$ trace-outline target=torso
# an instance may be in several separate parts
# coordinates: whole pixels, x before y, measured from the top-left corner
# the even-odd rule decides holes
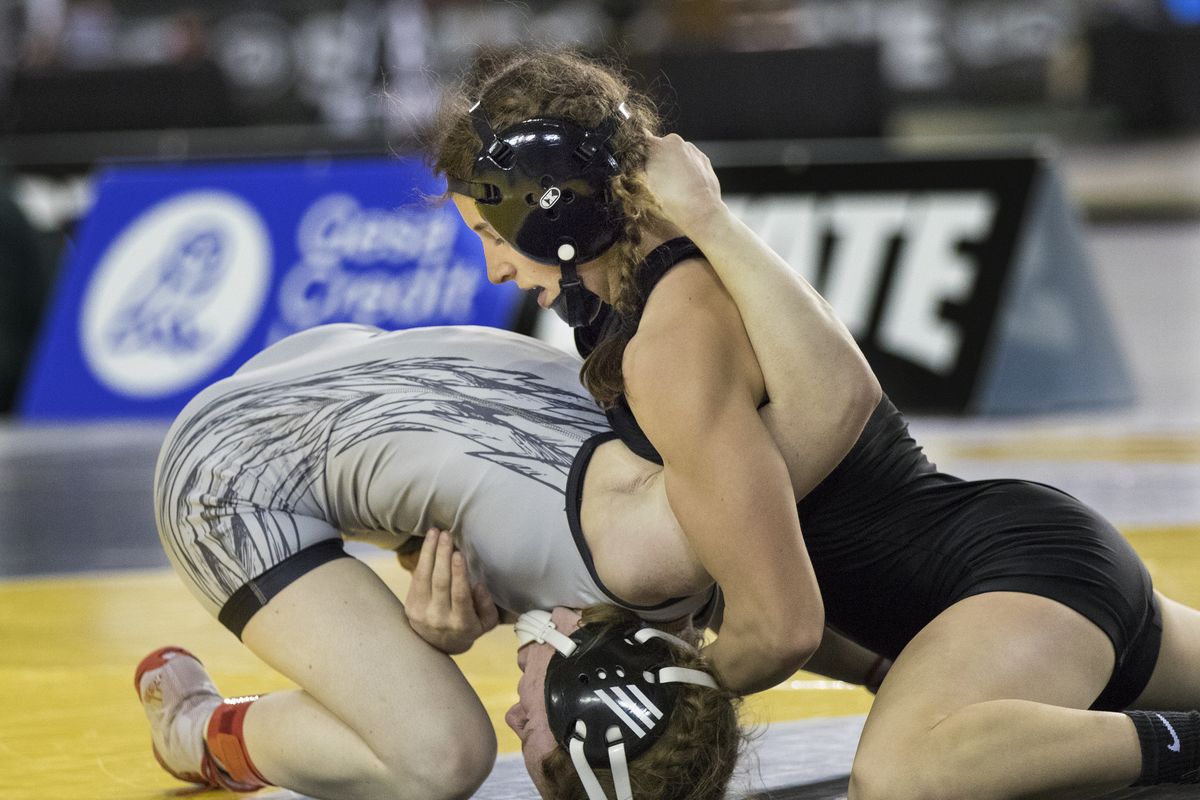
[[[910,435],[904,417],[884,395],[848,454],[827,476],[798,500],[797,511],[804,542],[821,590],[827,625],[876,652],[895,659],[912,638],[936,616],[965,597],[989,591],[1020,591],[1051,598],[1081,613],[1104,630],[1117,647],[1119,661],[1132,652],[1131,661],[1145,660],[1143,633],[1154,627],[1154,602],[1149,575],[1128,544],[1115,529],[1091,509],[1052,487],[1014,480],[964,481],[937,470]],[[685,270],[694,254],[683,251],[643,270],[643,296],[667,304],[689,300],[664,280],[658,297],[650,294],[676,262]],[[609,415],[626,443],[649,459],[661,460],[624,401]],[[672,554],[676,568],[686,571],[688,552],[683,547]],[[657,487],[652,468],[643,468],[643,486]],[[1121,708],[1128,704],[1111,699],[1106,689],[1103,709]],[[595,331],[577,336],[577,341],[596,343]]]
[[[169,436],[177,443],[163,458],[175,462],[193,452],[209,454],[184,473],[191,486],[185,495],[202,506],[205,492],[237,497],[248,508],[276,509],[329,522],[346,537],[392,548],[434,526],[452,530],[475,578],[485,580],[499,606],[518,613],[531,608],[613,602],[640,610],[642,594],[625,603],[619,560],[609,556],[615,540],[604,526],[594,536],[573,536],[563,511],[568,478],[581,444],[609,427],[578,381],[579,361],[538,341],[493,329],[443,328],[388,332],[362,326],[336,325],[313,329],[281,341],[247,363],[235,375],[202,392],[179,417]],[[596,477],[588,477],[588,509],[613,509],[620,518],[646,519],[640,492],[627,492],[637,474],[634,465],[614,459],[610,447],[595,460]],[[708,601],[707,592],[691,598],[674,595],[647,616],[658,620],[681,617]],[[591,569],[592,544],[597,548],[599,571]]]
[[[693,552],[667,501],[661,466],[638,456],[615,437],[597,446],[589,464],[584,482],[581,521],[593,554],[597,571],[611,590],[625,600],[644,606],[654,606],[672,598],[700,593],[714,584]]]

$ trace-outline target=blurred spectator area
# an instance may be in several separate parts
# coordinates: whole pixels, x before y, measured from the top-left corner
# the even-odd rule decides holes
[[[442,89],[480,48],[565,43],[628,64],[637,83],[661,103],[669,128],[698,141],[800,140],[808,150],[882,136],[898,149],[969,151],[1038,139],[1056,148],[1074,197],[1092,217],[1200,217],[1200,0],[524,0],[250,0],[0,0],[0,168],[11,176],[4,206],[0,297],[40,297],[39,283],[9,288],[28,251],[49,264],[88,205],[95,166],[109,160],[306,157],[401,151],[417,147]]]
[[[272,3],[233,0],[0,0],[0,155],[23,164],[121,156],[278,149],[317,146],[379,149],[382,142],[410,145],[433,114],[440,88],[479,48],[534,43],[567,44],[629,62],[683,133],[698,138],[814,138],[921,133],[922,126],[971,114],[972,126],[1007,134],[1048,133],[1101,140],[1130,135],[1180,135],[1200,127],[1200,23],[1195,0],[565,0],[351,0],[284,0]],[[45,137],[45,133],[175,131],[166,145],[159,137],[137,136],[120,140]]]
[[[299,153],[375,152],[413,147],[435,108],[440,90],[479,48],[545,43],[568,44],[629,63],[641,84],[662,103],[671,127],[694,139],[890,137],[916,145],[946,136],[1040,136],[1087,145],[1191,137],[1200,129],[1200,0],[524,0],[283,0],[279,2],[219,0],[0,0],[0,160],[21,173],[81,174],[103,159],[295,155]]]
[[[636,82],[660,102],[669,127],[694,140],[889,138],[900,147],[975,149],[1001,140],[1043,138],[1062,144],[1064,163],[1087,166],[1066,177],[1087,210],[1100,214],[1196,215],[1200,202],[1200,0],[522,0],[65,0],[0,0],[0,162],[15,173],[19,200],[39,229],[47,217],[71,217],[68,205],[86,197],[73,182],[105,160],[251,157],[375,153],[416,148],[444,86],[480,48],[562,43],[629,64]],[[44,180],[61,182],[45,193]]]

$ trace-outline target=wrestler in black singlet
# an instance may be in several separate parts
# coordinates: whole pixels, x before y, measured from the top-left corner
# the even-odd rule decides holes
[[[1099,514],[1065,493],[1045,485],[1015,480],[965,481],[937,470],[910,435],[904,418],[885,394],[853,448],[833,472],[798,503],[799,520],[824,600],[827,624],[858,643],[893,659],[919,631],[947,607],[966,597],[992,591],[1017,591],[1054,599],[1086,616],[1109,636],[1117,653],[1113,677],[1092,708],[1116,711],[1129,705],[1144,689],[1156,664],[1161,638],[1161,618],[1148,573],[1126,540]],[[693,243],[683,238],[669,241],[650,253],[637,272],[642,298],[646,298],[663,275],[679,261],[702,255]],[[637,455],[660,464],[661,457],[642,431],[623,397],[606,413],[616,435]],[[594,324],[576,331],[576,345],[585,357],[616,325],[637,325],[606,306]],[[601,434],[582,447],[572,471],[582,471],[596,445],[613,434]],[[581,492],[568,500],[578,510]]]

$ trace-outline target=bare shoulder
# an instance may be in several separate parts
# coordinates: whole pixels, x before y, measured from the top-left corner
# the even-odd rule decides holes
[[[637,332],[627,347],[623,359],[627,396],[635,408],[642,399],[658,406],[654,400],[646,397],[647,389],[655,394],[673,394],[681,400],[688,399],[680,394],[685,387],[694,389],[706,383],[739,383],[741,378],[749,388],[761,382],[761,375],[736,305],[706,260],[696,257],[680,262],[659,281],[645,307]]]
[[[736,314],[736,306],[722,284],[715,271],[705,258],[695,257],[682,260],[667,272],[659,281],[650,296],[643,314],[643,324],[653,324],[657,319],[678,316],[687,317],[694,313],[698,306],[712,307],[715,311],[719,306]]]

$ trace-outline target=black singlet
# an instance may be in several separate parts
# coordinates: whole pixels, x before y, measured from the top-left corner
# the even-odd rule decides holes
[[[959,600],[990,591],[1017,591],[1052,598],[1074,609],[1103,629],[1114,645],[1117,662],[1111,682],[1092,707],[1107,710],[1123,709],[1141,693],[1156,663],[1161,636],[1161,619],[1147,570],[1122,536],[1095,511],[1055,488],[1017,480],[965,481],[937,470],[910,435],[905,419],[885,394],[847,457],[796,506],[805,543],[821,588],[828,625],[870,649],[893,658],[932,619]],[[701,253],[688,239],[673,239],[651,252],[637,271],[643,301],[671,266]],[[662,461],[622,397],[607,414],[614,431],[633,452],[660,465]],[[585,357],[616,325],[637,325],[606,306],[593,325],[576,330],[576,345]],[[572,496],[568,502],[578,506],[582,496]]]

